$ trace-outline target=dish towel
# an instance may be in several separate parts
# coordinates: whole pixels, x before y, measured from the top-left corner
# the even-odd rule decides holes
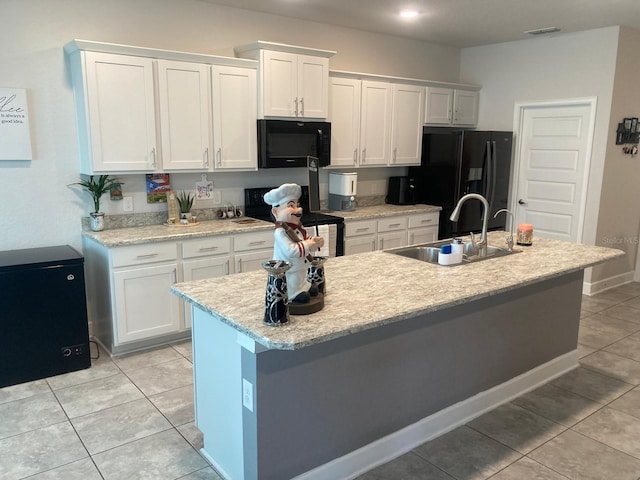
[[[318,225],[318,236],[324,237],[324,246],[318,251],[312,253],[313,256],[335,257],[335,248],[333,248],[333,244],[335,246],[337,229],[335,225]],[[315,226],[309,228],[311,235],[315,236]]]

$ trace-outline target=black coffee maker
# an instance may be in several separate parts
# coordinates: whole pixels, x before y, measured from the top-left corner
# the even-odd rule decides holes
[[[413,179],[407,176],[393,176],[388,178],[388,190],[386,200],[386,204],[403,205],[412,205],[416,203],[415,196],[415,191]]]

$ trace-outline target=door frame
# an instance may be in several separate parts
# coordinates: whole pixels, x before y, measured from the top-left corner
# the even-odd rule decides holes
[[[510,181],[509,209],[514,213],[517,206],[519,178],[522,159],[522,133],[524,118],[524,113],[527,109],[534,108],[559,107],[573,107],[586,104],[590,109],[587,145],[585,153],[583,179],[583,188],[581,194],[576,242],[581,243],[583,239],[587,194],[589,190],[589,180],[594,137],[597,105],[597,96],[534,102],[516,102],[514,108],[514,146],[512,171],[513,171]]]

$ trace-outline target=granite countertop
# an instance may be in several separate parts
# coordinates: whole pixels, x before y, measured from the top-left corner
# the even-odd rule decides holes
[[[443,207],[423,204],[407,205],[399,205],[383,204],[374,206],[358,207],[353,211],[332,211],[331,214],[342,217],[346,220],[359,220],[388,217],[386,216],[415,214],[435,212],[441,211]]]
[[[314,314],[305,316],[292,316],[288,324],[278,327],[267,326],[262,323],[267,272],[259,271],[177,284],[171,289],[174,293],[223,321],[269,349],[293,350],[379,326],[497,294],[589,267],[625,255],[621,250],[536,238],[532,246],[515,248],[519,253],[469,264],[450,266],[435,265],[381,251],[334,258],[330,258],[325,265],[327,292],[324,309]],[[498,246],[504,245],[506,232],[489,232],[488,244]],[[241,292],[234,296],[228,292]]]
[[[204,221],[194,226],[179,226],[156,225],[111,229],[98,232],[84,231],[83,236],[90,238],[107,247],[113,247],[174,240],[177,241],[186,239],[219,235],[244,233],[253,231],[273,229],[273,223],[244,217],[239,219],[216,220]],[[347,220],[366,219],[405,214],[424,213],[442,210],[441,207],[426,205],[412,205],[406,206],[384,205],[361,207],[352,212],[340,212],[332,211],[327,213],[345,218]]]

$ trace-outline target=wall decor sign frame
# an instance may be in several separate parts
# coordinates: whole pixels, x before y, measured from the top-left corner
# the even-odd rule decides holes
[[[23,89],[4,88],[0,87],[0,160],[32,160],[32,153],[27,102],[27,91]]]

